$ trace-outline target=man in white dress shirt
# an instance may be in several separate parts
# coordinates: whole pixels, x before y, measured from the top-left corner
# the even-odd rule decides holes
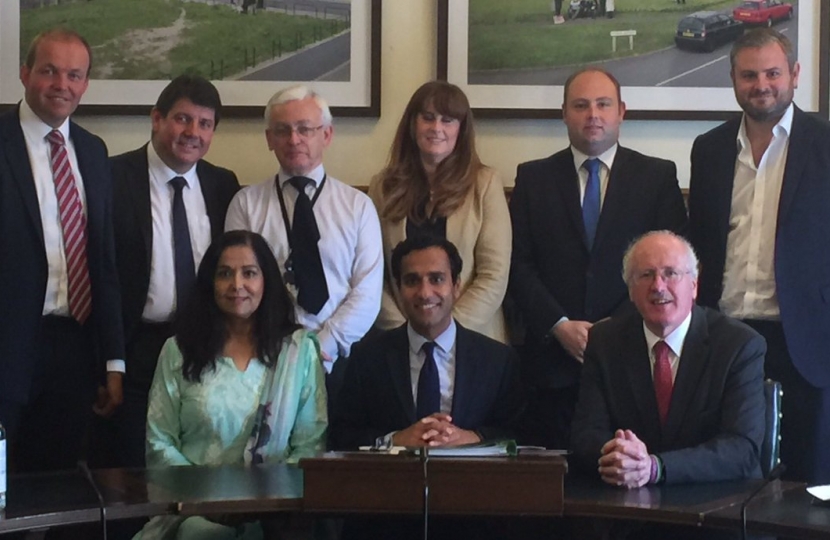
[[[347,357],[353,344],[362,338],[372,326],[379,311],[382,286],[383,262],[380,226],[376,211],[368,196],[327,174],[322,163],[324,150],[331,144],[333,134],[332,117],[325,99],[304,86],[294,86],[278,92],[269,100],[265,113],[267,143],[281,166],[275,177],[241,190],[230,204],[225,225],[226,230],[245,229],[262,234],[272,246],[295,304],[297,323],[318,333],[329,377],[330,403],[335,399],[343,367],[336,359]],[[314,218],[299,224],[294,210],[308,210],[309,204]],[[314,264],[302,259],[317,260],[317,269]],[[310,233],[303,225],[315,230]],[[315,272],[322,274],[315,280]]]
[[[792,101],[801,70],[789,39],[774,29],[756,29],[737,39],[730,55],[734,93],[743,113],[697,138],[692,149],[689,197],[690,239],[701,258],[700,303],[742,320],[763,335],[768,345],[765,375],[783,383],[781,460],[788,466],[784,479],[822,484],[830,482],[830,364],[827,360],[827,335],[830,330],[830,223],[830,123],[800,110]]]

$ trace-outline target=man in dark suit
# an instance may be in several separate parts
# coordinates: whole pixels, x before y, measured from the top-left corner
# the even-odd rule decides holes
[[[98,455],[94,465],[115,467],[144,466],[145,433],[147,398],[162,344],[173,334],[172,322],[178,307],[195,281],[195,270],[211,241],[223,232],[225,215],[230,201],[240,187],[234,172],[213,165],[202,159],[208,151],[221,114],[221,101],[218,91],[210,82],[199,76],[181,75],[170,82],[160,95],[151,113],[152,129],[150,142],[138,149],[112,158],[114,186],[114,221],[117,265],[121,289],[127,360],[130,366],[125,379],[125,401],[118,413],[96,426]],[[175,226],[177,197],[184,209],[185,250],[179,250],[181,243]],[[175,177],[184,179],[179,195],[174,184]],[[180,254],[189,259],[185,269],[177,258]]]
[[[663,230],[646,234],[625,253],[623,271],[631,299],[639,311],[598,323],[591,331],[574,420],[571,446],[577,464],[596,475],[598,463],[601,479],[610,484],[634,488],[650,483],[679,483],[716,481],[760,477],[760,449],[764,434],[763,361],[766,347],[763,339],[748,326],[710,309],[696,307],[698,265],[694,251],[685,239]]]
[[[81,36],[69,30],[49,30],[35,37],[20,73],[26,96],[18,107],[0,117],[0,147],[4,148],[0,179],[0,275],[9,284],[0,303],[0,419],[8,432],[11,471],[25,471],[74,468],[80,456],[98,381],[106,379],[94,408],[100,414],[109,415],[122,401],[123,337],[112,231],[111,179],[105,143],[69,120],[87,87],[91,58],[89,46]]]
[[[454,321],[451,314],[460,289],[461,259],[454,245],[444,239],[417,235],[398,244],[392,253],[392,272],[400,287],[408,322],[399,328],[387,331],[360,346],[348,361],[340,405],[335,411],[331,429],[331,440],[333,448],[353,450],[363,445],[434,446],[451,446],[514,436],[515,422],[522,406],[517,362],[511,348],[464,328]]]
[[[632,489],[648,484],[671,484],[745,479],[760,477],[760,450],[764,435],[765,408],[763,386],[764,339],[748,326],[710,309],[695,306],[698,266],[694,251],[686,240],[665,230],[645,234],[624,254],[623,271],[636,312],[597,323],[590,332],[572,434],[573,465],[609,484]],[[713,532],[691,528],[611,522],[603,538],[712,538]]]
[[[788,467],[785,478],[813,483],[830,483],[830,364],[827,360],[827,338],[830,324],[830,124],[801,111],[792,102],[800,68],[788,38],[772,29],[757,29],[742,36],[733,47],[731,57],[734,92],[744,114],[700,136],[693,145],[690,190],[690,238],[701,258],[700,303],[742,320],[760,332],[768,341],[765,374],[783,384],[781,459]]]
[[[673,162],[642,155],[618,145],[619,128],[625,112],[617,79],[599,68],[588,68],[572,75],[566,83],[562,112],[572,146],[549,157],[519,165],[510,207],[513,230],[513,248],[509,292],[527,329],[522,355],[523,376],[529,391],[529,406],[522,442],[560,448],[566,447],[588,331],[594,322],[630,310],[619,268],[624,250],[633,239],[649,230],[662,229],[685,232],[686,213]]]

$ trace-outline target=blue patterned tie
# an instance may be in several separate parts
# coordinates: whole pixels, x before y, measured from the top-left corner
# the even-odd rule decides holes
[[[590,251],[593,246],[600,214],[600,179],[599,175],[600,165],[600,161],[595,158],[585,160],[583,167],[588,171],[588,178],[582,206],[584,226],[586,234],[587,245]]]
[[[421,347],[425,354],[425,360],[420,372],[418,383],[417,391],[416,414],[418,420],[440,411],[440,392],[438,371],[434,356],[434,351],[436,344],[433,342],[427,342]]]

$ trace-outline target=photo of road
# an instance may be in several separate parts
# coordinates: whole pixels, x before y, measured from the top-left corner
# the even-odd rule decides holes
[[[475,35],[474,19],[471,14],[470,33],[470,57],[467,84],[475,85],[563,85],[570,74],[581,65],[601,65],[613,73],[623,86],[654,87],[703,87],[726,88],[732,87],[729,77],[729,54],[731,43],[722,44],[710,52],[682,50],[672,45],[657,46],[654,50],[625,55],[621,57],[612,57],[610,31],[624,31],[626,13],[619,8],[612,19],[577,19],[555,27],[550,23],[549,39],[562,27],[571,24],[572,33],[578,24],[587,30],[589,25],[603,24],[610,29],[602,31],[601,39],[611,58],[569,63],[562,61],[560,65],[548,67],[532,67],[492,69],[475,69],[475,46],[483,46]],[[798,42],[798,3],[792,5],[793,15],[791,19],[775,22],[775,28],[788,36],[795,46]],[[714,11],[732,16],[733,10],[740,2],[736,1]],[[701,11],[697,6],[690,10],[673,12],[673,20],[678,21],[692,11]],[[628,37],[618,38],[618,48],[629,49]],[[634,38],[635,50],[642,33],[642,29]],[[476,2],[482,0],[470,0],[471,10]],[[626,5],[621,1],[617,1],[617,7]],[[598,32],[593,28],[593,36]],[[669,35],[673,40],[673,30]]]
[[[53,26],[56,20],[84,35],[90,43],[95,57],[91,76],[95,79],[118,80],[166,80],[185,72],[198,74],[214,80],[289,81],[323,81],[346,82],[350,80],[351,32],[351,0],[98,0],[94,2],[69,0],[20,0],[20,50],[23,55],[32,37],[42,30]]]

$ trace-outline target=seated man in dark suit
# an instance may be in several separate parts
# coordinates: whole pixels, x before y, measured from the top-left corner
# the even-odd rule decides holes
[[[514,423],[522,408],[518,368],[514,352],[509,347],[459,325],[452,317],[453,304],[459,292],[462,261],[455,246],[445,239],[420,236],[405,240],[396,246],[392,255],[392,272],[400,288],[408,321],[405,325],[383,333],[358,348],[347,366],[340,404],[332,420],[330,438],[334,449],[355,449],[359,446],[380,443],[408,446],[451,446],[513,436]]]
[[[576,464],[598,473],[609,484],[631,488],[657,483],[707,482],[760,477],[759,455],[764,433],[763,361],[767,349],[763,338],[746,325],[714,311],[696,306],[698,265],[694,251],[684,239],[666,231],[646,233],[625,252],[623,274],[638,312],[599,323],[592,329],[586,353],[571,442]]]
[[[392,252],[392,275],[399,285],[408,322],[401,327],[384,332],[360,345],[349,359],[337,407],[331,422],[330,442],[333,449],[354,450],[361,446],[452,446],[488,440],[514,437],[514,427],[523,407],[517,360],[512,348],[461,326],[452,317],[453,305],[459,294],[462,261],[455,246],[446,239],[416,235],[398,244]],[[415,539],[421,537],[420,523],[414,518],[351,518],[344,525],[343,539]],[[444,518],[430,520],[430,538],[500,538],[509,537],[502,529],[508,525],[502,521]]]

